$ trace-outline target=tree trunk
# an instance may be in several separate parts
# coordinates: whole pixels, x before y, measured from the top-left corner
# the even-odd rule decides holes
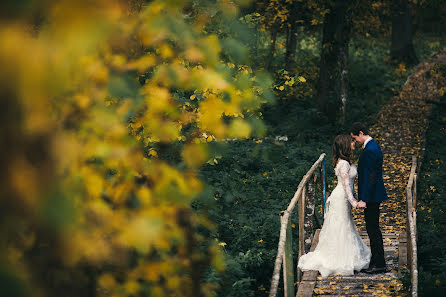
[[[252,50],[252,54],[251,56],[253,57],[252,61],[253,61],[252,65],[252,69],[255,70],[257,69],[260,63],[258,46],[259,44],[259,35],[258,33],[259,31],[257,23],[255,26],[254,35],[254,47]]]
[[[348,1],[337,1],[331,9],[329,13],[325,15],[323,27],[323,35],[320,68],[320,72],[318,86],[317,104],[320,111],[328,116],[330,120],[335,120],[337,116],[336,112],[331,111],[338,110],[341,103],[341,93],[342,85],[346,83],[346,58],[343,60],[342,56],[348,57],[348,45],[350,36],[351,20],[348,8]],[[344,85],[345,93],[344,93],[346,101],[346,85]]]
[[[299,6],[297,1],[292,1],[290,8],[288,25],[289,25],[287,38],[285,58],[285,69],[292,72],[295,67],[295,56],[297,45],[297,27],[298,29],[297,19]]]
[[[271,36],[271,42],[269,50],[268,60],[266,65],[266,69],[270,71],[271,71],[272,65],[273,60],[274,62],[275,49],[276,47],[277,35],[279,28],[280,25],[278,21],[273,25]]]
[[[341,104],[339,117],[339,121],[341,125],[344,125],[345,121],[345,117],[348,92],[348,41],[341,46],[340,51],[340,83],[341,81],[340,90],[340,94]]]
[[[392,19],[392,39],[391,50],[390,54],[392,59],[393,60],[398,63],[405,63],[411,65],[418,64],[418,59],[415,52],[412,41],[412,28],[411,17],[408,2],[408,0],[394,0],[392,7],[393,14]]]

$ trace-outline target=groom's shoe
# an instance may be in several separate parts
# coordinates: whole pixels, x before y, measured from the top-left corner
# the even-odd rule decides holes
[[[363,272],[370,274],[372,274],[383,273],[387,271],[387,270],[386,266],[380,267],[375,266],[371,266],[368,268],[363,270]]]

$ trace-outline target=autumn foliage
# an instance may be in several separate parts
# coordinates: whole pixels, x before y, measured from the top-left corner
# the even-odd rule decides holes
[[[17,7],[7,1],[6,8],[19,13],[3,19],[0,29],[0,93],[1,143],[0,250],[0,285],[9,296],[209,296],[215,288],[210,284],[203,283],[203,274],[211,266],[220,271],[225,268],[216,242],[198,230],[212,230],[212,223],[191,210],[190,202],[202,192],[202,182],[197,178],[196,169],[214,157],[207,144],[227,138],[245,138],[260,133],[263,129],[256,110],[271,97],[268,75],[253,72],[248,66],[234,63],[222,45],[229,43],[242,47],[239,41],[207,33],[207,25],[237,18],[237,6],[231,1],[219,1],[216,5],[205,1],[99,1],[88,1],[47,1],[37,5],[27,1]],[[177,147],[178,163],[170,163],[162,158],[163,149],[173,145]]]

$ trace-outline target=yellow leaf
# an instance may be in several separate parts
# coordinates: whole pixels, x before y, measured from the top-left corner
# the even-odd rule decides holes
[[[300,82],[304,83],[305,81],[306,83],[306,79],[302,76],[299,76],[298,78]]]
[[[207,161],[208,155],[208,153],[206,149],[203,144],[187,144],[183,150],[182,155],[184,162],[189,166],[194,168],[200,166]]]
[[[248,138],[251,132],[251,128],[249,124],[245,121],[241,119],[237,118],[232,121],[228,132],[230,137],[239,138]]]
[[[100,287],[105,289],[110,290],[114,288],[116,284],[116,282],[114,278],[111,274],[103,274],[105,275],[101,275],[99,279],[99,285]]]
[[[138,190],[137,195],[140,201],[145,205],[149,204],[151,201],[152,195],[150,191],[147,187],[142,187],[142,188]]]
[[[224,242],[221,242],[217,244],[220,246],[224,246],[228,245]]]
[[[129,295],[136,295],[138,292],[140,288],[140,286],[138,282],[134,281],[129,281],[125,283],[124,286],[127,292],[131,294]]]
[[[87,108],[91,101],[89,97],[85,95],[76,95],[74,99],[80,108],[83,109]]]
[[[100,197],[103,187],[103,178],[98,175],[91,172],[90,174],[86,175],[85,176],[85,185],[88,193],[93,197]]]
[[[159,52],[162,57],[166,59],[171,58],[174,54],[174,53],[170,46],[166,44],[162,44],[159,49]]]
[[[124,226],[124,230],[118,239],[118,242],[124,246],[133,247],[140,252],[147,253],[150,249],[152,244],[156,243],[162,235],[162,226],[163,224],[161,220],[152,215],[146,217],[142,216],[134,218]]]
[[[284,90],[284,86],[283,85],[279,87],[279,90],[282,91]]]
[[[203,54],[198,48],[192,47],[188,49],[187,49],[185,53],[186,58],[190,61],[196,63],[202,61],[204,58]]]
[[[151,148],[150,150],[149,148],[148,156],[153,157],[158,157],[158,155],[155,149]]]
[[[154,57],[153,56],[145,55],[138,59],[130,62],[127,65],[127,69],[132,70],[130,69],[135,69],[141,72],[154,65],[155,65],[156,61]]]
[[[261,239],[257,242],[262,243],[263,241],[263,239]]]

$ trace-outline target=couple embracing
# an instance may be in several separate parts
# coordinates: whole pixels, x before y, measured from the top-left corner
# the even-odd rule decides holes
[[[338,183],[326,202],[326,209],[323,226],[319,236],[319,242],[315,250],[302,256],[299,260],[298,266],[302,271],[313,270],[319,271],[323,278],[333,275],[352,275],[356,271],[362,271],[368,273],[381,273],[386,271],[382,236],[379,226],[379,211],[380,203],[387,199],[382,173],[383,156],[380,147],[369,135],[367,128],[362,123],[354,123],[350,130],[350,135],[338,135],[335,139],[333,145],[333,166],[338,179]],[[352,207],[364,210],[366,228],[370,241],[370,248],[363,242],[356,229],[351,212]],[[357,169],[351,162],[352,152],[355,148],[355,143],[361,144],[364,148],[360,156]],[[358,196],[354,189],[354,181],[358,174]]]

